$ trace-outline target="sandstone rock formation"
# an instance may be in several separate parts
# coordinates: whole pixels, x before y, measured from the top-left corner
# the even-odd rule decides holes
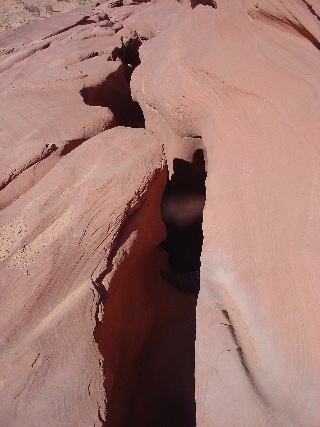
[[[66,13],[80,6],[86,6],[95,4],[98,2],[94,0],[14,0],[2,0],[0,4],[0,34],[6,31],[17,28],[23,25],[40,21],[61,13]]]
[[[0,40],[0,130],[0,261],[1,425],[8,426],[217,426],[320,426],[319,315],[318,188],[319,86],[320,7],[316,0],[232,0],[200,1],[190,0],[112,1],[84,8],[4,34]],[[162,272],[169,269],[167,253],[159,246],[167,237],[159,206],[169,177],[183,187],[176,204],[169,205],[170,220],[202,217],[204,176],[206,180],[200,289],[195,320],[196,295],[182,292],[167,283]],[[204,154],[205,168],[196,160],[198,152]],[[201,230],[195,239],[186,243],[202,242]]]

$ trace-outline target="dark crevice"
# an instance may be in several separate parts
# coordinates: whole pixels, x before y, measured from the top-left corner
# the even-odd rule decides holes
[[[317,18],[318,21],[320,21],[320,17],[319,16],[314,9],[311,4],[310,4],[305,0],[301,0],[307,7],[308,9],[312,14],[313,15]]]
[[[79,25],[83,25],[81,26],[92,24],[96,24],[98,23],[94,20],[88,19],[86,21],[79,23]]]
[[[28,161],[26,164],[19,169],[12,172],[10,174],[6,179],[1,182],[0,183],[0,191],[2,190],[21,174],[28,169],[33,166],[39,163],[50,156],[53,153],[58,149],[56,145],[54,144],[46,144],[41,153]]]
[[[86,25],[91,23],[95,23],[95,21],[89,20],[89,16],[88,15],[83,17],[80,20],[73,24],[62,29],[52,33],[42,39],[47,39],[53,37],[54,37],[60,34],[68,31],[78,26],[79,25]]]
[[[202,224],[206,190],[205,184],[206,176],[205,162],[203,150],[198,150],[194,153],[193,162],[188,162],[181,159],[175,159],[173,164],[174,172],[171,179],[168,184],[163,197],[161,209],[163,219],[167,229],[167,239],[163,242],[162,247],[169,253],[169,263],[171,268],[171,272],[162,272],[163,278],[178,289],[189,292],[198,293],[200,285],[200,259],[202,248],[203,239]]]
[[[93,51],[91,52],[85,56],[84,56],[80,58],[80,62],[82,62],[95,57],[99,56],[99,52],[95,51]]]
[[[271,13],[261,10],[259,10],[259,14],[266,19],[268,19],[280,25],[282,25],[293,29],[303,37],[313,44],[316,49],[320,50],[320,43],[316,37],[295,17],[293,15],[293,18],[297,21],[295,22],[287,18],[280,18],[271,14]],[[253,13],[250,15],[254,17]]]
[[[238,354],[240,362],[248,380],[252,388],[257,395],[264,404],[267,405],[268,401],[265,395],[261,390],[250,368],[245,354],[242,348],[241,343],[232,321],[229,314],[227,310],[222,310],[222,313],[228,323],[224,323],[228,328],[234,343],[236,346],[236,350]]]
[[[108,107],[114,115],[117,126],[144,127],[144,118],[143,113],[138,103],[133,101],[131,95],[130,86],[126,78],[125,71],[125,66],[123,65],[118,68],[115,72],[108,75],[104,81],[100,85],[92,87],[86,87],[80,92],[83,99],[86,104],[92,106],[97,106]]]
[[[195,364],[195,347],[197,290],[183,292],[161,278],[161,271],[171,272],[172,268],[169,263],[174,266],[183,262],[184,255],[178,254],[178,259],[172,259],[173,253],[169,254],[159,246],[164,233],[163,226],[159,212],[163,193],[182,195],[186,192],[190,197],[201,198],[201,206],[188,224],[183,221],[183,229],[200,235],[191,237],[188,243],[193,244],[198,241],[197,247],[191,249],[192,269],[200,267],[200,256],[202,240],[201,224],[205,190],[204,185],[205,174],[203,154],[200,149],[195,154],[192,162],[175,159],[175,173],[166,189],[167,170],[159,170],[144,192],[133,210],[130,206],[125,215],[101,273],[91,280],[99,296],[99,304],[103,305],[102,317],[96,316],[97,326],[94,334],[104,361],[103,366],[105,376],[106,410],[104,426],[111,427],[196,427],[195,380],[194,376]],[[133,245],[129,247],[127,245],[132,233],[137,233]],[[158,246],[152,237],[155,228],[158,241]],[[110,278],[106,289],[105,279],[108,274]],[[182,184],[185,179],[190,191]]]
[[[320,50],[320,43],[316,37],[299,22],[299,24],[296,24],[292,22],[291,24],[294,29],[302,36],[308,40],[313,44],[316,49]]]
[[[123,0],[115,0],[111,2],[110,1],[109,7],[113,8],[116,7],[122,7],[123,5]]]
[[[115,8],[116,7],[120,7],[124,6],[124,4],[123,0],[115,0],[110,2],[109,7]],[[135,0],[137,1],[132,0],[130,3],[130,5],[139,5],[141,3],[147,3],[151,1],[149,0]]]
[[[78,147],[89,138],[81,138],[73,140],[66,142],[60,153],[60,156],[63,156],[68,154],[72,151]]]
[[[195,380],[194,376],[195,366],[196,303],[200,284],[200,259],[203,238],[202,227],[202,217],[205,200],[205,185],[206,173],[203,150],[196,150],[191,162],[176,158],[173,165],[174,173],[169,183],[166,169],[159,170],[143,192],[138,195],[139,199],[134,208],[128,206],[112,246],[106,255],[105,264],[97,275],[91,279],[99,298],[96,320],[95,338],[102,356],[105,379],[106,413],[99,416],[101,424],[108,427],[196,427]],[[122,60],[123,66],[113,73],[98,87],[83,89],[81,93],[86,104],[103,106],[111,109],[118,125],[144,127],[144,120],[140,106],[131,100],[130,81],[133,70],[140,64],[139,49],[142,41],[138,38],[132,38],[114,51],[112,60]],[[167,239],[160,245],[164,235],[164,221],[167,233]]]
[[[102,426],[106,425],[105,424],[105,420],[102,416],[101,413],[101,409],[99,406],[98,413],[98,418],[101,423]]]
[[[215,0],[190,0],[191,6],[193,8],[194,8],[199,5],[209,6],[216,9],[217,8],[217,4]]]
[[[128,82],[130,82],[132,74],[135,68],[141,63],[139,55],[139,49],[142,44],[142,42],[138,36],[134,38],[130,38],[128,41],[124,42],[122,37],[121,40],[122,46],[115,48],[112,54],[113,60],[120,59],[123,63],[125,67],[125,74]]]
[[[97,86],[93,87],[86,87],[80,92],[86,105],[107,107],[113,112],[117,126],[124,126],[138,128],[145,127],[144,115],[139,104],[132,99],[131,95],[130,84],[131,76],[135,68],[140,64],[139,49],[141,42],[138,38],[133,38],[124,43],[123,42],[121,48],[114,49],[112,56],[112,61],[120,60],[124,64],[114,72],[107,76],[105,80]]]

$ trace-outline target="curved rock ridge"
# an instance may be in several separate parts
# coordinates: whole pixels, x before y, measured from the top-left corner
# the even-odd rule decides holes
[[[99,418],[105,417],[102,360],[94,336],[102,295],[99,286],[109,263],[110,254],[120,228],[127,219],[128,213],[138,208],[152,186],[159,185],[159,175],[163,169],[162,151],[160,146],[140,129],[118,128],[103,132],[62,159],[36,184],[25,194],[3,211],[1,217],[1,298],[4,314],[1,318],[1,364],[2,368],[1,389],[2,408],[0,417],[2,425],[99,425]],[[149,238],[155,246],[163,235],[155,232]]]
[[[174,424],[194,425],[193,363],[195,296],[181,294],[161,279],[158,269],[167,267],[166,255],[158,246],[165,238],[165,229],[160,217],[160,201],[168,178],[162,146],[143,130],[144,119],[139,106],[132,100],[129,83],[132,72],[139,62],[138,47],[143,41],[157,34],[157,16],[164,16],[165,8],[157,3],[148,26],[134,17],[149,5],[130,1],[119,7],[111,1],[94,8],[74,11],[5,35],[0,40],[1,52],[0,165],[0,258],[1,332],[0,336],[1,394],[0,424],[8,426],[81,426],[129,423],[133,425],[162,424],[169,422],[162,408],[177,400],[180,406],[188,405],[191,409],[174,411],[169,417]],[[182,329],[180,318],[186,319],[187,328]],[[179,362],[187,352],[191,355],[183,363]],[[174,375],[177,379],[168,387],[167,383]],[[164,333],[172,323],[171,334]],[[162,382],[156,377],[162,370]],[[141,371],[143,363],[150,368]]]
[[[141,65],[134,73],[132,83],[134,96],[143,109],[147,130],[164,145],[170,169],[176,157],[188,159],[196,146],[205,149],[208,175],[206,183],[207,191],[203,230],[204,238],[201,266],[201,287],[197,307],[196,376],[197,426],[320,425],[320,416],[318,402],[320,397],[319,376],[319,253],[316,243],[320,225],[318,211],[318,143],[320,134],[319,119],[319,4],[315,1],[217,1],[217,9],[200,6],[188,11],[176,24],[143,45],[140,51]]]
[[[108,0],[5,33],[0,38],[0,339],[0,424],[6,426],[169,426],[200,427],[320,426],[319,331],[319,255],[317,236],[320,230],[318,202],[319,85],[320,8],[317,0],[149,0]],[[200,149],[204,152],[206,181],[200,290],[197,305],[194,373],[195,295],[184,294],[168,284],[159,273],[169,269],[166,252],[159,246],[167,234],[159,212],[163,191],[178,162],[189,166]]]
[[[1,124],[1,167],[0,188],[5,190],[0,195],[0,207],[5,207],[25,191],[48,170],[64,155],[89,138],[109,128],[119,125],[129,125],[127,117],[131,117],[130,125],[141,126],[142,116],[131,99],[130,91],[122,61],[116,59],[115,52],[121,48],[125,42],[122,36],[113,29],[114,23],[108,19],[107,14],[99,9],[73,12],[67,16],[62,15],[51,20],[30,27],[29,32],[17,32],[3,38],[1,44],[7,49],[0,61],[1,78],[0,91],[2,99]],[[37,39],[41,35],[42,40]]]

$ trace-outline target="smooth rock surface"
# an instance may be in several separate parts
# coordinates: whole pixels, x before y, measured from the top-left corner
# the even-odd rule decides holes
[[[196,150],[204,150],[207,174],[203,229],[204,241],[201,262],[201,287],[197,304],[195,381],[197,427],[320,426],[319,253],[318,242],[319,226],[319,86],[320,6],[315,0],[120,1],[110,0],[98,6],[81,9],[7,33],[0,38],[0,240],[0,367],[0,424],[8,427],[109,425],[114,426],[195,426],[193,388],[194,295],[181,295],[161,279],[158,271],[167,268],[166,256],[158,246],[166,238],[159,207],[166,180],[166,162],[172,175],[176,158],[191,163]]]
[[[148,199],[148,193],[153,181],[163,168],[161,147],[141,130],[118,128],[100,134],[62,159],[33,187],[1,213],[1,368],[1,404],[0,419],[2,425],[13,426],[21,425],[32,426],[99,425],[99,420],[105,417],[105,391],[103,386],[104,378],[102,367],[103,359],[99,352],[94,336],[102,296],[99,287],[113,256],[111,252],[120,229],[129,214],[139,208],[141,200]],[[154,246],[162,237],[157,230],[148,237]],[[135,241],[140,232],[132,230],[131,242]]]
[[[189,159],[195,143],[205,150],[207,162],[207,197],[204,215],[204,241],[201,272],[201,288],[197,306],[196,374],[197,426],[246,426],[269,425],[292,426],[316,426],[320,424],[319,400],[320,396],[319,365],[319,252],[316,244],[320,225],[318,212],[319,156],[317,149],[319,138],[319,19],[317,2],[288,1],[274,2],[217,1],[217,9],[200,5],[187,12],[182,19],[141,48],[142,65],[135,71],[132,84],[135,97],[142,107],[146,120],[146,129],[165,145],[169,166],[174,157]]]

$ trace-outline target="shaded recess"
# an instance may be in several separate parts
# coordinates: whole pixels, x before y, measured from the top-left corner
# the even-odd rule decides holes
[[[144,115],[140,106],[137,102],[132,99],[130,85],[131,76],[135,68],[140,64],[139,49],[142,43],[138,37],[131,38],[124,43],[122,38],[122,44],[120,48],[115,48],[112,54],[113,61],[119,60],[123,63],[116,71],[108,75],[104,81],[99,85],[82,89],[81,94],[85,103],[91,106],[98,106],[107,107],[113,112],[117,126],[124,126],[136,128],[145,127]]]
[[[196,287],[190,287],[189,274],[200,271],[200,258],[203,238],[202,227],[202,214],[205,201],[205,185],[206,173],[203,150],[196,150],[191,163],[180,159],[174,159],[174,173],[168,182],[168,170],[159,171],[136,210],[129,213],[117,237],[106,273],[110,274],[117,264],[107,292],[100,292],[103,309],[103,317],[96,330],[95,336],[104,360],[105,385],[107,401],[106,427],[196,427],[195,379],[195,363],[196,305],[199,280]],[[133,245],[123,252],[133,233],[137,233]],[[180,281],[178,287],[175,282],[167,279],[166,274],[174,277],[178,276]],[[102,287],[105,275],[101,275],[96,286],[97,290]],[[166,240],[160,244],[164,234],[164,221],[167,234]],[[156,233],[159,245],[155,245],[153,233]]]
[[[121,126],[125,126],[137,128],[140,127],[144,127],[144,118],[143,113],[138,103],[132,100],[129,82],[126,77],[125,65],[121,65],[118,70],[112,73],[99,85],[82,89],[81,94],[85,103],[91,106],[97,106],[108,107],[113,113],[116,121],[116,125]]]
[[[171,272],[162,272],[163,277],[174,286],[181,290],[196,293],[199,291],[200,283],[200,259],[202,248],[203,239],[202,224],[206,192],[205,182],[206,178],[205,160],[203,150],[197,150],[194,154],[192,163],[181,159],[174,159],[173,166],[174,172],[171,179],[168,184],[164,194],[161,207],[162,215],[167,231],[167,238],[162,245],[167,251],[169,255],[169,263],[171,268]]]
[[[103,361],[106,396],[106,413],[100,418],[105,420],[104,425],[108,427],[196,427],[195,380],[194,376],[195,366],[196,303],[199,286],[200,257],[202,245],[202,214],[205,198],[205,164],[202,150],[196,150],[192,163],[179,159],[174,159],[174,174],[169,182],[167,169],[159,170],[135,210],[128,212],[115,241],[104,272],[93,282],[100,295],[103,312],[101,321],[97,320],[95,335]],[[94,91],[88,89],[81,94],[89,105],[108,106],[114,113],[117,123],[129,126],[144,126],[143,117],[140,106],[132,101],[130,96],[121,99],[117,94],[120,86],[130,89],[130,81],[133,70],[140,64],[139,51],[140,39],[131,39],[114,52],[113,59],[121,59],[123,66]],[[181,287],[181,275],[188,278],[191,272],[197,276],[196,283],[184,282]],[[107,275],[112,275],[107,291],[105,279]],[[167,280],[178,275],[180,280],[178,286],[175,280]],[[161,243],[167,233],[167,238]]]
[[[193,8],[194,8],[199,5],[209,6],[215,8],[217,8],[217,4],[215,0],[190,0],[191,6]]]
[[[139,55],[139,49],[143,42],[137,37],[133,37],[135,38],[131,38],[124,43],[123,38],[121,38],[122,44],[120,48],[117,47],[113,52],[113,60],[119,59],[122,61],[125,67],[125,74],[128,82],[130,82],[132,74],[135,68],[141,63]]]

